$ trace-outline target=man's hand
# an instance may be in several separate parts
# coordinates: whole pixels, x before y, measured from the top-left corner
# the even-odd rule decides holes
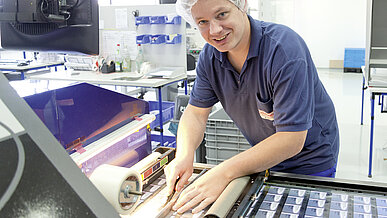
[[[185,189],[184,190],[175,204],[172,210],[177,210],[178,213],[183,213],[188,210],[196,206],[192,211],[192,213],[198,213],[216,200],[230,182],[225,176],[223,169],[220,164],[203,175],[199,178],[192,184]]]
[[[176,190],[177,192],[181,190],[184,186],[184,185],[188,183],[188,180],[191,176],[193,172],[193,156],[192,158],[188,157],[184,157],[180,158],[176,158],[169,164],[168,164],[164,170],[166,176],[166,180],[168,193],[169,196],[173,191],[174,188],[175,190],[175,183],[176,185]],[[176,183],[177,178],[180,178],[178,182]]]

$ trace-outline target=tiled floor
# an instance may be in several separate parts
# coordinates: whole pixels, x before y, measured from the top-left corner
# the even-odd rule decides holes
[[[320,78],[335,104],[340,132],[340,148],[339,159],[336,177],[346,179],[368,181],[382,182],[387,183],[387,160],[383,160],[387,157],[387,113],[380,113],[380,105],[375,104],[375,115],[374,140],[372,178],[368,178],[369,153],[370,141],[370,96],[368,90],[365,91],[364,104],[364,124],[360,126],[361,113],[362,75],[359,73],[343,73],[342,70],[322,69],[318,69]]]

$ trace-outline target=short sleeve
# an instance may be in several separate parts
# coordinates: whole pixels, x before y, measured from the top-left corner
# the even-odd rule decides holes
[[[190,98],[189,103],[194,106],[198,107],[205,108],[211,107],[219,101],[218,97],[217,97],[209,80],[208,77],[212,72],[212,67],[210,67],[212,62],[208,54],[207,56],[205,49],[200,55],[196,70],[197,75],[194,84],[193,89],[190,94]]]
[[[290,131],[303,131],[312,127],[312,122],[314,114],[314,95],[313,74],[309,70],[307,63],[304,59],[299,58],[299,59],[289,61],[278,70],[272,77],[273,85],[273,98],[274,124],[277,132]]]

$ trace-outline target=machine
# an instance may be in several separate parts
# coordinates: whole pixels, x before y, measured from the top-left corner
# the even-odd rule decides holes
[[[279,173],[274,172],[269,175],[259,174],[239,178],[231,182],[217,200],[206,209],[197,214],[193,214],[189,211],[184,214],[178,214],[171,210],[174,200],[166,204],[166,184],[163,169],[174,157],[174,148],[159,147],[147,156],[139,157],[138,148],[148,146],[147,142],[132,144],[142,138],[147,139],[147,134],[140,131],[142,126],[148,126],[153,119],[146,114],[136,114],[135,118],[108,133],[104,132],[103,137],[91,141],[83,140],[85,145],[66,152],[66,145],[75,144],[71,137],[58,139],[42,121],[43,116],[30,108],[26,101],[31,104],[30,99],[22,100],[8,83],[4,76],[0,74],[0,170],[0,217],[39,216],[92,217],[132,217],[337,217],[387,217],[387,184],[365,182]],[[214,166],[205,164],[195,164],[191,181]],[[126,155],[112,156],[113,149],[121,146],[123,138],[127,146],[132,145]],[[69,95],[64,99],[58,90],[55,96],[62,107],[72,105]],[[67,116],[63,107],[61,113],[57,108],[57,116]],[[122,160],[127,158],[135,161],[135,163],[129,163]],[[105,143],[113,138],[114,143]],[[66,126],[62,123],[56,125],[60,127]],[[139,138],[136,134],[145,135]],[[99,144],[95,142],[106,140]]]
[[[2,0],[0,4],[1,40],[1,47],[5,49],[31,51],[52,51],[69,53],[70,52],[75,52],[87,54],[99,54],[99,39],[98,0]]]

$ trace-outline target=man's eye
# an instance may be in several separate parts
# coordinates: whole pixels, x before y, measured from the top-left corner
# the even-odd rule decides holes
[[[198,22],[198,25],[203,25],[207,22],[203,20],[202,20]]]
[[[218,14],[218,18],[222,18],[226,16],[227,14],[227,12],[222,12]]]

